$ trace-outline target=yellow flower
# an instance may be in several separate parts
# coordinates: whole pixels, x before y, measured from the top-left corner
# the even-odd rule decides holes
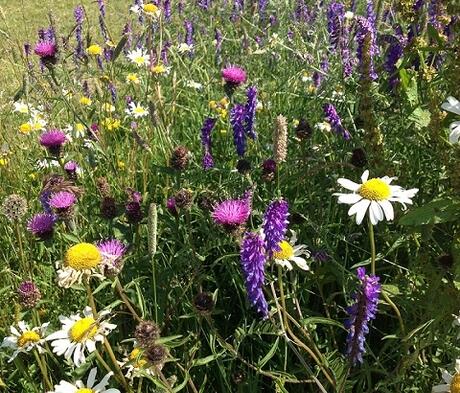
[[[103,128],[104,127],[109,131],[111,131],[119,128],[121,124],[121,122],[119,119],[107,118],[102,121]]]
[[[90,106],[92,104],[92,100],[88,97],[84,96],[80,98],[79,103],[82,105],[86,106]]]
[[[315,86],[311,84],[311,86],[310,84],[307,88],[307,92],[310,93],[314,93],[316,91],[316,87]]]
[[[220,132],[220,134],[224,135],[228,132],[227,131],[226,129],[222,129],[218,132]]]
[[[129,73],[126,78],[126,80],[128,83],[139,84],[140,82],[140,81],[137,74],[135,73]]]
[[[19,130],[21,133],[26,134],[30,133],[32,130],[32,125],[29,123],[24,123],[20,125]]]
[[[225,109],[219,109],[218,112],[221,119],[224,120],[226,119],[228,115],[228,111]]]
[[[213,110],[217,108],[217,102],[214,100],[209,101],[209,105],[208,103],[210,109],[214,109]]]
[[[101,55],[102,53],[102,49],[99,45],[95,44],[91,44],[86,50],[89,55]]]
[[[81,123],[78,123],[76,124],[75,125],[75,131],[80,134],[81,132],[82,134],[85,130],[85,126]]]
[[[65,262],[66,266],[73,268],[75,270],[89,270],[95,267],[100,263],[101,259],[101,255],[97,247],[92,244],[88,243],[78,243],[67,250],[65,257]]]
[[[0,167],[5,166],[7,165],[9,160],[6,158],[0,158]]]
[[[156,65],[151,67],[151,69],[150,69],[152,73],[159,75],[163,74],[168,73],[168,68],[166,67],[162,64],[158,64]]]
[[[147,14],[151,15],[155,15],[158,14],[159,9],[158,8],[156,5],[149,3],[143,5],[143,11]]]
[[[102,108],[103,111],[109,112],[113,112],[115,111],[115,107],[112,104],[108,103],[104,103],[101,108]]]
[[[293,122],[293,126],[296,127],[299,125],[299,120],[298,119],[294,119]]]
[[[118,169],[123,170],[124,170],[126,165],[124,161],[119,160],[117,163],[117,165]]]
[[[227,97],[222,98],[219,102],[220,106],[225,107],[223,108],[227,108],[229,104],[229,101]]]
[[[31,173],[30,172],[29,177],[31,180],[36,180],[38,176],[37,173]]]

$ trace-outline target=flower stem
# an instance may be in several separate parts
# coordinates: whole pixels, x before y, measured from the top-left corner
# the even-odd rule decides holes
[[[128,298],[124,292],[124,290],[120,282],[117,277],[116,282],[116,289],[121,299],[132,315],[134,319],[138,322],[141,322],[142,320],[137,313],[132,305],[130,300]]]
[[[47,370],[46,367],[46,362],[42,362],[42,359],[40,355],[36,349],[33,352],[39,367],[44,380],[44,384],[46,385],[47,390],[52,390],[53,386],[48,376]]]
[[[375,242],[373,226],[369,218],[368,222],[369,224],[369,234],[371,253],[371,274],[374,275],[376,274],[376,253]]]

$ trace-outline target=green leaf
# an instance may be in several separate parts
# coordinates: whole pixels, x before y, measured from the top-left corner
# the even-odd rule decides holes
[[[430,122],[431,117],[431,113],[427,110],[425,110],[419,107],[417,107],[411,114],[408,119],[413,122],[415,126],[415,128],[420,129],[427,127]]]
[[[430,202],[423,206],[413,209],[399,220],[399,225],[410,226],[430,225],[454,221],[458,220],[460,217],[460,202],[458,201],[447,199],[441,199]]]
[[[117,58],[121,52],[127,41],[127,37],[128,38],[125,34],[120,40],[117,45],[114,51],[111,61],[114,62]]]
[[[398,295],[402,294],[401,293],[399,289],[396,285],[387,284],[383,284],[382,287],[383,290],[393,296]]]
[[[210,355],[206,357],[193,360],[192,365],[192,367],[205,365],[215,360],[225,353],[225,351],[222,351],[222,352]]]
[[[271,348],[268,352],[258,363],[258,367],[261,368],[274,356],[278,347],[279,342],[279,338],[278,336]]]
[[[335,320],[329,318],[323,317],[311,317],[301,320],[301,323],[304,325],[316,324],[329,325],[335,326],[345,330],[343,324]]]

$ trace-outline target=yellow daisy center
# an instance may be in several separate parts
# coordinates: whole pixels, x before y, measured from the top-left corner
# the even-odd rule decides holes
[[[31,124],[27,123],[24,123],[20,125],[19,129],[21,133],[26,134],[30,133],[32,131],[32,127]]]
[[[141,357],[141,350],[138,348],[134,348],[133,350],[128,357],[130,362],[132,362],[132,366],[136,368],[142,368],[146,365],[147,361]]]
[[[98,329],[96,321],[91,317],[85,317],[75,322],[71,328],[69,332],[69,336],[73,341],[78,342],[82,342],[88,339],[92,339],[96,334]]]
[[[91,269],[95,267],[100,263],[101,259],[101,255],[97,247],[91,244],[87,243],[80,243],[69,248],[65,256],[65,264],[70,267],[76,270],[87,270]]]
[[[138,56],[134,58],[134,62],[139,65],[140,65],[144,64],[146,60],[144,56]]]
[[[391,190],[389,184],[378,178],[374,178],[369,180],[362,184],[358,191],[359,195],[366,199],[371,200],[377,201],[384,200],[388,199],[391,194]]]
[[[17,341],[17,345],[22,348],[29,344],[29,343],[33,343],[37,342],[41,339],[40,335],[36,332],[32,331],[26,331],[21,334]]]
[[[284,240],[278,244],[281,249],[280,251],[275,251],[273,254],[276,260],[277,259],[283,260],[290,259],[294,254],[294,250],[290,243]]]
[[[134,113],[139,114],[144,114],[146,112],[144,108],[140,107],[135,107],[133,111]]]
[[[166,68],[162,65],[158,65],[151,67],[151,69],[152,73],[159,74],[165,73],[166,72]]]
[[[455,374],[451,382],[450,387],[450,393],[460,393],[460,374],[456,373],[458,374]]]
[[[143,5],[143,9],[145,13],[152,14],[156,13],[158,11],[158,7],[153,4],[149,4],[151,3]]]
[[[78,393],[94,393],[94,390],[87,388],[80,388],[75,392]]]

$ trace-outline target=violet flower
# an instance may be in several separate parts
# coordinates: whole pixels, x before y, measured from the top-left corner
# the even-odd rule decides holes
[[[341,3],[333,1],[334,2],[330,3],[327,11],[327,28],[329,35],[329,40],[333,54],[338,49],[339,41],[341,37],[342,33],[342,28],[344,19],[345,9],[344,5]]]
[[[214,126],[217,120],[213,118],[206,118],[204,122],[203,126],[201,130],[201,142],[204,148],[205,153],[203,157],[202,164],[204,169],[206,170],[210,169],[214,167],[214,163],[213,158],[211,152],[211,133]]]
[[[75,48],[74,55],[75,59],[81,59],[85,57],[85,53],[84,48],[82,35],[83,29],[83,23],[85,14],[84,9],[80,4],[74,10],[74,16],[76,24],[75,29],[76,46]]]
[[[256,112],[257,102],[257,88],[254,86],[252,86],[247,89],[247,101],[245,107],[245,132],[251,139],[255,140],[257,136],[254,128],[254,124]]]
[[[360,281],[360,288],[352,296],[355,303],[347,309],[350,318],[345,322],[345,326],[349,331],[347,339],[347,356],[353,366],[364,361],[362,356],[365,352],[364,343],[365,345],[365,335],[369,333],[368,323],[376,317],[378,301],[381,288],[379,281],[379,277],[373,275],[367,276],[364,266],[357,269],[357,276]]]
[[[325,104],[323,107],[324,114],[327,122],[331,125],[332,129],[338,134],[342,135],[345,140],[351,139],[351,135],[348,130],[345,129],[342,124],[341,119],[337,112],[335,107],[331,104]]]
[[[242,267],[245,284],[249,301],[261,316],[265,319],[268,317],[268,305],[263,292],[263,288],[265,277],[265,268],[266,258],[265,254],[264,241],[262,236],[256,233],[250,232],[246,233],[242,242],[240,253],[241,267]]]
[[[271,258],[273,252],[280,251],[279,243],[284,240],[288,225],[289,207],[287,201],[280,199],[270,203],[265,212],[264,215],[262,227],[265,238],[265,243],[268,254]]]
[[[233,131],[234,142],[236,149],[237,153],[240,157],[244,156],[246,147],[245,122],[245,107],[240,104],[235,104],[230,111],[230,121]]]

